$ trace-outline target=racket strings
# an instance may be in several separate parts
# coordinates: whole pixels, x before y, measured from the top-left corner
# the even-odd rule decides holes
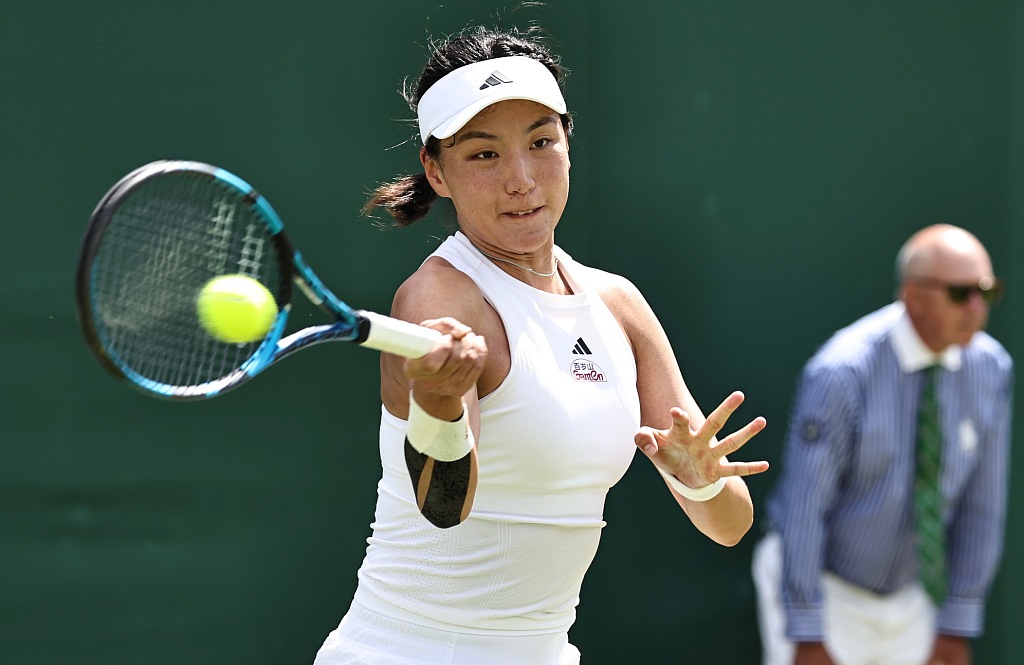
[[[239,272],[251,277],[258,278],[258,272],[263,263],[266,242],[262,234],[257,232],[255,228],[250,225],[242,241],[241,255],[238,261]]]
[[[207,228],[208,243],[207,247],[209,268],[213,273],[222,272],[227,269],[229,262],[229,252],[232,226],[234,221],[234,208],[228,201],[218,200],[213,203],[213,207],[216,212],[210,219],[210,224]]]
[[[92,300],[98,331],[120,366],[153,383],[184,387],[208,384],[235,373],[256,353],[260,343],[228,344],[213,339],[198,323],[195,300],[201,288],[212,278],[224,274],[240,273],[259,280],[275,293],[279,291],[279,271],[271,237],[257,211],[242,194],[206,177],[172,173],[146,181],[127,195],[110,218],[92,266]]]

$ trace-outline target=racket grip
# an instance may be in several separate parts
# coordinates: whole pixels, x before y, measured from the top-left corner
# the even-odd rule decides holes
[[[409,358],[418,358],[424,356],[442,336],[439,331],[376,313],[363,310],[358,312],[368,324],[365,340],[358,343],[363,346]]]

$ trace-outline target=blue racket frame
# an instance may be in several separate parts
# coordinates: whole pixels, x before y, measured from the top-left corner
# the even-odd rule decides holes
[[[391,322],[401,329],[397,336],[423,337],[413,345],[418,348],[408,351],[401,347],[395,352],[412,357],[421,356],[440,335],[434,331],[351,308],[330,291],[308,265],[286,236],[281,218],[266,199],[243,179],[224,169],[200,162],[180,160],[161,160],[138,168],[118,181],[101,200],[92,215],[82,243],[77,274],[76,294],[80,324],[92,351],[110,373],[151,395],[176,400],[204,399],[217,396],[244,383],[274,363],[298,350],[326,341],[346,341],[364,344],[371,333],[371,318],[384,319],[383,327],[391,327]],[[279,312],[270,330],[248,358],[233,371],[219,378],[194,385],[175,385],[154,380],[133,368],[121,355],[96,314],[91,286],[95,277],[93,264],[107,227],[121,203],[134,191],[148,181],[174,174],[190,174],[211,179],[238,194],[239,198],[254,209],[274,242],[281,284],[275,296]],[[336,322],[308,327],[283,337],[291,308],[292,283],[298,286],[311,301]],[[391,350],[387,344],[378,344],[371,347]]]

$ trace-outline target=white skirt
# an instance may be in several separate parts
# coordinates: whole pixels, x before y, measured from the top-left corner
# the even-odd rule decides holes
[[[566,633],[509,636],[468,634],[434,629],[385,616],[354,602],[338,627],[330,633],[317,655],[313,665],[524,665],[580,665],[580,653],[569,641]]]

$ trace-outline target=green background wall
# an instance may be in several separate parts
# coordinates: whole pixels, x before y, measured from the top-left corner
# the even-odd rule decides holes
[[[280,211],[294,240],[327,283],[358,306],[386,310],[396,287],[446,233],[433,219],[403,231],[381,232],[357,215],[368,188],[418,166],[409,113],[395,90],[421,66],[428,37],[494,18],[513,2],[433,1],[9,3],[0,8],[0,253],[0,338],[8,355],[0,372],[0,663],[307,663],[346,609],[368,535],[378,477],[376,355],[342,344],[300,353],[245,388],[208,403],[171,404],[141,396],[106,376],[81,342],[71,288],[79,238],[96,201],[120,174],[155,158],[180,157],[213,162],[250,180]],[[661,314],[693,394],[707,410],[735,388],[749,395],[736,422],[763,414],[770,426],[742,456],[776,462],[769,474],[748,481],[758,509],[775,479],[794,381],[803,362],[831,331],[891,299],[891,265],[901,241],[920,226],[943,220],[967,226],[987,243],[1011,290],[990,325],[1018,360],[1023,360],[1020,257],[1024,236],[1024,4],[1018,0],[859,2],[632,2],[553,0],[544,8],[513,13],[507,22],[540,21],[556,39],[572,71],[566,95],[577,116],[570,203],[557,240],[579,260],[631,277]],[[759,651],[749,559],[760,525],[733,550],[712,545],[686,522],[642,458],[609,496],[603,544],[587,580],[573,637],[588,663],[757,663]],[[1024,572],[1007,564],[989,605],[989,630],[975,650],[979,664],[1016,662]],[[1006,561],[1024,557],[1022,483],[1013,482]]]

